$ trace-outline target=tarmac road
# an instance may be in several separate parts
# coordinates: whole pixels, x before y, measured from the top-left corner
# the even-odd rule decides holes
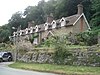
[[[49,73],[45,73],[41,72],[43,73],[40,72],[30,71],[18,69],[9,68],[7,65],[12,63],[14,62],[4,62],[0,63],[0,75],[58,75],[56,74]]]

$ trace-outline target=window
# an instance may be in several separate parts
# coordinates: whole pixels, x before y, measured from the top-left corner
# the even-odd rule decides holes
[[[55,24],[55,22],[52,23]]]
[[[4,53],[3,57],[8,57],[8,54],[6,53]]]
[[[65,19],[61,19],[60,23],[61,21],[61,26],[65,26],[66,24],[66,23]]]
[[[62,18],[61,22],[64,21]]]
[[[52,23],[52,28],[56,28],[56,22],[54,20]]]

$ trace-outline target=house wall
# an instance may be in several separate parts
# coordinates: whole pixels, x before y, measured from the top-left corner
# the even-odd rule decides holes
[[[84,18],[82,16],[79,21],[73,26],[73,32],[74,34],[82,32],[88,30],[88,27],[86,23]]]
[[[49,31],[47,30],[45,30],[45,31],[41,33],[41,37],[43,38],[40,39],[46,38],[47,35]]]
[[[87,23],[86,23],[84,18],[82,16],[79,21],[73,26],[66,27],[62,27],[58,29],[56,29],[56,28],[51,30],[52,33],[56,36],[65,35],[71,32],[74,34],[75,34],[88,30],[88,28]],[[43,38],[47,37],[47,35],[49,31],[47,30],[43,32],[42,33],[41,37]]]
[[[70,27],[62,27],[58,29],[54,29],[50,30],[55,36],[65,35],[71,32],[72,32],[73,28],[73,26],[68,26]],[[41,36],[42,38],[40,39],[46,38],[48,34],[49,31],[47,30],[41,33],[42,35]]]
[[[67,27],[62,27],[58,29],[53,29],[52,32],[55,33],[53,34],[57,36],[69,34],[71,31],[72,33],[73,27],[71,26]]]
[[[74,26],[67,26],[67,27],[65,27],[64,26],[57,29],[55,28],[51,30],[45,30],[45,31],[37,33],[39,34],[39,37],[36,38],[39,40],[36,42],[41,43],[41,41],[43,38],[46,38],[49,32],[50,31],[56,36],[66,35],[69,34],[71,31],[73,34],[79,33],[88,30],[88,26],[87,23],[85,22],[85,19],[82,16]],[[26,35],[24,38],[21,37],[21,39],[24,39],[28,37],[31,37],[31,35]],[[28,36],[26,37],[26,36]],[[29,38],[28,38],[29,39]]]

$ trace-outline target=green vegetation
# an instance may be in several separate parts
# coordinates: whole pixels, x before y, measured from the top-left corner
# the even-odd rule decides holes
[[[57,65],[51,64],[53,65],[49,64],[39,64],[27,63],[17,62],[8,66],[11,66],[9,67],[20,69],[32,70],[36,71],[40,71],[43,72],[41,71],[45,72],[49,72],[58,73],[64,74],[68,75],[66,74],[71,75],[73,74],[78,75],[84,75],[82,74],[87,75],[99,75],[100,73],[100,67],[93,67],[79,66],[75,66],[61,65]]]
[[[80,45],[87,46],[85,45],[90,46],[97,44],[98,42],[98,32],[100,32],[100,30],[92,30],[94,31],[89,31],[83,32],[77,35],[76,34],[76,38]]]
[[[82,3],[84,7],[84,12],[89,22],[91,21],[91,22],[91,25],[94,26],[93,28],[97,26],[99,26],[99,14],[98,12],[100,11],[99,8],[99,4],[100,4],[99,0],[50,0],[47,2],[44,1],[46,0],[41,0],[38,4],[37,6],[29,6],[26,8],[25,9],[24,13],[23,13],[20,11],[17,12],[17,11],[13,14],[9,20],[8,24],[6,24],[2,26],[0,26],[0,43],[9,41],[9,36],[11,36],[14,31],[17,31],[17,29],[12,29],[12,27],[19,28],[21,24],[21,29],[24,29],[29,26],[26,26],[29,24],[27,23],[32,21],[33,25],[34,26],[40,24],[42,24],[46,22],[46,16],[51,14],[52,13],[54,17],[54,19],[58,19],[64,17],[72,15],[77,13],[77,5],[80,3]],[[92,22],[96,22],[94,23],[92,23]],[[24,16],[26,17],[23,17]]]
[[[10,51],[14,50],[14,47],[12,45],[3,43],[0,43],[0,51]]]
[[[55,51],[54,54],[54,62],[58,64],[67,64],[64,62],[66,58],[69,58],[67,57],[72,55],[67,47],[68,43],[69,43],[67,39],[67,36],[56,36],[52,38],[54,38],[54,39],[53,43]]]
[[[100,0],[92,0],[92,10],[94,13],[91,20],[91,25],[94,29],[96,27],[100,28],[100,20],[99,22],[100,18]]]

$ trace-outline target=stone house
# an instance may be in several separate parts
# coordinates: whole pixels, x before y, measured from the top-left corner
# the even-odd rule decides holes
[[[83,5],[80,4],[76,7],[78,7],[78,11],[77,14],[71,16],[65,17],[60,18],[62,19],[54,20],[52,15],[48,16],[47,19],[46,23],[44,24],[36,25],[34,28],[31,23],[29,23],[29,27],[23,30],[18,31],[13,33],[13,36],[11,37],[15,38],[15,41],[18,36],[20,40],[18,41],[21,41],[25,39],[27,37],[29,40],[29,36],[36,35],[38,35],[38,37],[34,38],[34,39],[33,43],[36,44],[42,43],[41,42],[41,41],[46,39],[47,37],[52,36],[58,35],[59,36],[63,35],[67,34],[65,35],[72,33],[72,34],[76,34],[82,32],[83,32],[90,29],[89,23],[88,22],[83,12]]]

